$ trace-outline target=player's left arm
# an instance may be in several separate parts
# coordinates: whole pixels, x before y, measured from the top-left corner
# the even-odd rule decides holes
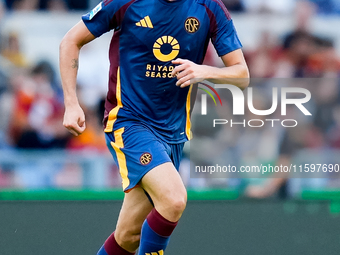
[[[228,83],[233,84],[237,86],[242,89],[244,89],[248,86],[249,82],[249,73],[248,69],[243,53],[241,49],[236,50],[222,56],[221,58],[225,66],[221,68],[217,67],[210,66],[204,65],[200,65],[188,60],[182,59],[177,59],[172,61],[172,63],[178,65],[173,69],[172,75],[177,77],[178,81],[177,81],[176,85],[182,88],[190,85],[191,84],[199,82],[203,80],[208,80],[214,83]]]

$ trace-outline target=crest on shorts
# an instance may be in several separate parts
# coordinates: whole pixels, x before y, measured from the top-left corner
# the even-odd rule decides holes
[[[152,155],[149,153],[143,153],[140,158],[140,163],[143,165],[148,165],[152,160]]]
[[[200,23],[198,19],[194,17],[188,17],[185,21],[185,30],[189,33],[194,33],[198,31],[200,27]]]

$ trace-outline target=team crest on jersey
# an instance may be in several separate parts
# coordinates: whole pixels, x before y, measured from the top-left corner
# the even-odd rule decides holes
[[[102,8],[102,2],[98,4],[90,13],[89,20],[93,20],[92,19]]]
[[[143,165],[148,165],[152,160],[152,155],[149,153],[143,153],[140,158],[140,163]]]
[[[194,33],[198,31],[200,27],[200,23],[198,19],[194,17],[188,17],[185,21],[185,30],[189,33]]]

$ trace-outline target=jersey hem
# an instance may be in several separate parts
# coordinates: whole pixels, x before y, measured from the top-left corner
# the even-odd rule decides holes
[[[112,129],[104,131],[103,129],[104,133],[111,133],[123,127],[129,126],[130,122],[138,123],[146,128],[152,133],[156,136],[155,137],[161,140],[166,143],[171,144],[179,144],[184,143],[188,141],[190,141],[192,136],[189,138],[186,136],[182,138],[176,139],[169,139],[165,137],[165,136],[161,134],[153,128],[146,124],[138,120],[130,119],[118,122],[119,124],[119,126],[115,125],[117,122],[119,118],[117,118]]]

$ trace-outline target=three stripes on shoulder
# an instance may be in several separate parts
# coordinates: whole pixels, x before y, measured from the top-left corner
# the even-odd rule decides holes
[[[153,28],[153,25],[149,16],[147,16],[145,17],[138,22],[137,21],[136,26],[143,27]]]
[[[161,250],[157,252],[152,252],[151,254],[149,253],[145,253],[145,255],[164,255],[164,251],[162,250]]]

